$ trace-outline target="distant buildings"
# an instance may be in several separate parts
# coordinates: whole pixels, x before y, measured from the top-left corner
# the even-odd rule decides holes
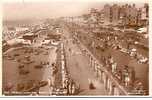
[[[148,20],[148,4],[145,4],[144,7],[138,8],[137,8],[135,4],[130,5],[126,4],[126,5],[119,6],[116,4],[115,4],[111,6],[108,5],[104,6],[105,14],[104,12],[105,18],[105,23],[108,23],[106,22],[116,25],[122,24],[124,25],[135,26],[146,25],[146,24]]]
[[[147,5],[146,3],[142,9],[141,7],[141,22],[143,25],[147,25],[148,23],[149,11],[148,3]]]
[[[19,35],[28,31],[30,29],[26,27],[4,27],[3,30],[3,39],[6,40],[12,39]]]
[[[126,16],[123,17],[125,17],[124,20],[125,18],[124,25],[132,25],[130,26],[138,24],[137,23],[137,7],[136,9],[135,4],[132,5],[127,5],[125,6],[125,10]]]
[[[100,12],[100,20],[101,18],[100,23],[101,24],[105,23],[104,22],[104,11],[103,8]]]
[[[107,3],[104,7],[103,11],[104,13],[104,23],[109,24],[111,21],[111,6],[108,4]]]
[[[26,27],[15,27],[16,32],[21,32],[28,31],[30,29]]]
[[[81,15],[83,16],[67,17],[66,17],[61,18],[67,22],[73,22],[81,26],[87,26],[89,29],[100,28],[100,26],[104,25],[117,26],[125,28],[131,27],[132,28],[138,29],[140,27],[147,27],[149,21],[148,20],[149,14],[148,16],[149,11],[149,7],[147,3],[146,3],[142,6],[144,7],[137,8],[135,4],[127,4],[123,5],[113,4],[114,5],[106,4],[104,5],[103,9],[99,9],[101,10],[95,8],[91,8],[89,13],[85,14]]]
[[[100,25],[98,24],[111,25],[109,24],[115,25],[119,25],[123,26],[121,25],[132,26],[144,26],[148,24],[148,4],[146,4],[142,7],[141,8],[137,8],[135,4],[130,4],[120,5],[122,6],[115,4],[111,5],[107,4],[105,4],[102,10],[98,11],[98,9],[92,8],[91,9],[89,15],[88,13],[89,18],[87,18],[88,22],[88,24],[93,24],[93,26]],[[86,18],[85,19],[86,21]]]

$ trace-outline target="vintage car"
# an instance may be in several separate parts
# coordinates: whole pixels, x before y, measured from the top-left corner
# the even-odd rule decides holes
[[[24,64],[23,66],[22,64],[18,66],[19,69],[24,68]]]
[[[43,68],[43,65],[36,65],[33,67],[38,68]]]
[[[21,69],[19,71],[20,76],[21,75],[25,75],[31,72],[29,70]]]

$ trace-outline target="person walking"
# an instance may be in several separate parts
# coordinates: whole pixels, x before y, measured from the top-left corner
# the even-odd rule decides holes
[[[95,88],[93,84],[92,80],[88,79],[89,83],[89,89],[95,89]]]

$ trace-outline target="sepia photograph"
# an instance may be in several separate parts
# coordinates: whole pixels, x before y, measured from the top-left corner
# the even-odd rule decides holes
[[[143,96],[149,96],[149,54],[149,4],[148,0],[109,0],[65,0],[59,1],[59,0],[32,2],[24,0],[20,0],[20,2],[6,2],[2,4],[2,95],[5,96],[78,96]]]

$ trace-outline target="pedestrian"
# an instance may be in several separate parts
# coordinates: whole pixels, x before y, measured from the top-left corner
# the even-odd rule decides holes
[[[69,90],[70,95],[73,95],[75,91],[75,85],[74,87],[75,84],[73,80],[71,78],[70,81],[70,85],[69,86],[70,90],[69,88],[70,92]]]
[[[76,91],[76,85],[74,81],[72,84],[72,90],[71,91],[72,95],[75,95]]]
[[[68,85],[68,79],[65,79],[63,83],[63,88],[66,89],[67,89]]]
[[[70,95],[70,89],[69,91],[70,83],[68,78],[67,81],[66,85],[67,89],[67,95]]]
[[[89,89],[95,89],[95,88],[92,81],[89,79],[88,78],[89,84]]]
[[[52,87],[52,84],[51,79],[47,78],[49,79],[47,79],[49,87]]]
[[[73,93],[71,92],[72,88],[72,81],[69,77],[68,82],[68,88],[67,86],[69,94],[70,95]]]
[[[69,52],[71,53],[71,48],[69,48]]]

